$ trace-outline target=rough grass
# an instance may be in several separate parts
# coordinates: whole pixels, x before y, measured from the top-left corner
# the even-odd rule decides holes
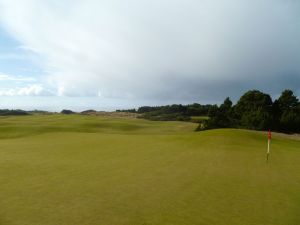
[[[0,118],[0,225],[151,225],[207,225],[300,225],[300,141],[274,135],[269,164],[265,162],[266,144],[266,134],[242,130],[224,129],[201,132],[193,132],[197,124],[178,122],[157,122],[134,119],[120,119],[74,115],[68,116],[50,115],[43,116],[10,117]]]
[[[200,123],[208,120],[210,118],[207,116],[192,116],[191,118],[191,122]]]

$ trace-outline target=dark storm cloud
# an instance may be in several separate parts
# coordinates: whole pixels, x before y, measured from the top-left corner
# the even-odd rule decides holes
[[[106,98],[125,98],[134,101],[147,100],[202,101],[222,101],[224,97],[231,96],[234,100],[247,89],[260,89],[276,96],[285,88],[291,88],[299,94],[300,86],[300,2],[291,0],[206,0],[198,1],[192,0],[182,1],[170,0],[160,1],[132,0],[98,1],[94,0],[74,1],[0,0],[2,4],[2,24],[28,48],[33,49],[45,59],[44,66],[49,72],[49,82],[56,85],[60,95],[83,96],[97,95]]]

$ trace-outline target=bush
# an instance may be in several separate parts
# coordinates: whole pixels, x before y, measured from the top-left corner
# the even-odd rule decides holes
[[[75,112],[72,112],[74,111],[64,109],[64,110],[61,111],[61,114],[75,114]]]

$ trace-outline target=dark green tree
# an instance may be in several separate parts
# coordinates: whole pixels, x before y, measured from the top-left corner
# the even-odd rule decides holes
[[[299,132],[300,130],[300,110],[299,101],[292,91],[290,90],[287,90],[283,91],[280,97],[275,101],[274,106],[275,120],[277,122],[279,130],[281,131],[288,132]]]
[[[238,121],[239,126],[250,129],[263,130],[269,129],[272,125],[272,119],[273,121],[272,112],[272,100],[270,96],[257,90],[252,90],[247,92],[242,96],[238,102],[235,107],[235,116]]]
[[[217,106],[211,107],[208,115],[210,119],[207,122],[207,128],[222,128],[231,127],[235,124],[233,124],[232,111],[232,102],[228,96],[224,101],[222,105],[221,103],[220,107]]]
[[[296,107],[299,103],[299,101],[295,95],[294,95],[293,91],[289,90],[284,90],[281,95],[278,99],[278,104],[281,111],[283,112]]]

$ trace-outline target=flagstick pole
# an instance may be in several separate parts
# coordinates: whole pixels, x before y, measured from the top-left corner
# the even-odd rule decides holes
[[[266,161],[268,162],[270,151],[270,139],[268,139],[268,143],[267,156],[267,160]]]

